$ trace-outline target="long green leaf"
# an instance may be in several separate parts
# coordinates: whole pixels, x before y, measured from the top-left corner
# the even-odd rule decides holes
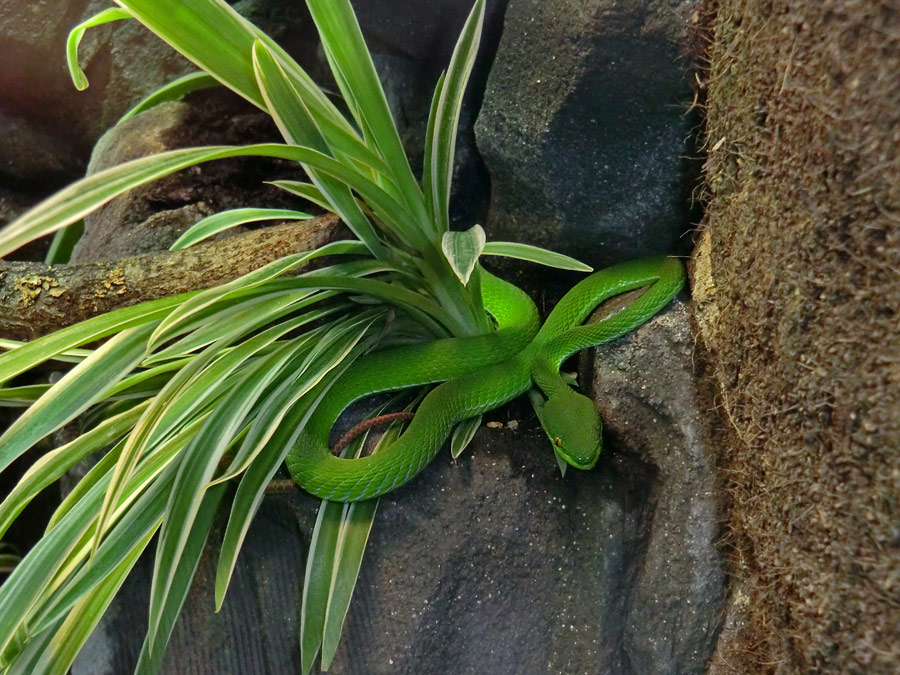
[[[106,541],[102,544],[91,564],[81,564],[75,573],[58,586],[31,618],[30,623],[31,630],[40,631],[58,621],[83,598],[91,593],[112,572],[133,553],[140,553],[157,531],[163,518],[172,473],[149,487],[134,503],[134,508],[128,510],[117,524]]]
[[[99,399],[142,359],[146,351],[146,340],[154,326],[150,324],[127,329],[112,338],[69,372],[13,423],[0,438],[0,471],[40,439],[74,418]]]
[[[35,462],[22,477],[19,482],[0,504],[0,538],[18,515],[39,492],[51,484],[76,463],[86,457],[91,453],[108,445],[124,435],[134,424],[148,404],[142,403],[123,413],[104,421],[99,425],[68,443],[44,455]]]
[[[118,382],[107,394],[107,401],[116,400],[118,396],[127,397],[137,390],[144,394],[147,390],[148,383],[154,383],[162,379],[167,382],[172,372],[178,370],[189,363],[190,357],[178,359],[173,359],[161,364],[139,370]],[[146,365],[147,359],[142,360],[142,366]]]
[[[68,37],[66,47],[66,54],[69,71],[75,87],[80,91],[86,89],[89,85],[88,80],[79,65],[77,50],[87,29],[118,20],[133,18],[129,11],[117,8],[109,8],[102,11],[73,28]]]
[[[313,181],[316,189],[323,195],[329,204],[328,209],[339,216],[359,239],[365,243],[372,256],[381,260],[391,260],[391,253],[378,236],[368,214],[364,211],[356,197],[348,186],[327,176],[323,176],[310,167],[306,167],[307,173]]]
[[[310,539],[301,605],[300,632],[301,672],[306,675],[310,672],[321,647],[324,630],[325,614],[333,569],[334,553],[337,545],[344,505],[337,502],[322,501]]]
[[[122,504],[131,504],[134,491],[139,492],[155,481],[157,477],[187,444],[210,412],[206,411],[199,414],[175,434],[160,444],[142,460],[125,490],[133,492],[121,500],[117,509],[123,510]],[[107,490],[117,460],[125,444],[121,440],[99,461],[87,473],[61,503],[53,514],[47,528],[47,532],[56,527],[83,498],[90,498],[97,484],[102,483]],[[102,494],[97,503],[98,512],[102,502]]]
[[[27,643],[20,645],[16,639],[7,648],[6,653],[0,654],[0,667],[4,675],[32,675],[36,672],[35,665],[49,646],[50,642],[62,623],[61,619],[56,625],[38,633],[30,633],[22,628],[21,633],[22,639],[27,638]]]
[[[61,501],[49,520],[45,531],[49,531],[57,525],[76,504],[92,490],[97,483],[108,479],[109,472],[113,469],[125,445],[125,438],[118,442],[96,462]]]
[[[261,156],[290,160],[308,165],[342,182],[357,192],[375,209],[394,220],[413,218],[407,211],[375,183],[331,157],[308,148],[278,144],[257,144],[242,146],[214,146],[173,150],[140,158],[100,171],[70,185],[37,205],[0,231],[0,257],[5,256],[32,240],[51,233],[80,219],[124,192],[193,165],[225,158],[249,156]]]
[[[15,349],[0,355],[0,383],[4,383],[16,376],[46,361],[53,359],[79,361],[95,353],[95,350],[84,350],[72,351],[77,347],[126,330],[139,325],[156,321],[197,292],[193,291],[188,293],[143,303],[129,307],[122,308],[87,320],[27,343],[21,343]]]
[[[335,655],[352,596],[358,577],[365,549],[373,524],[378,502],[378,498],[345,505],[342,514],[336,546],[334,568],[329,589],[322,634],[321,661],[323,670],[328,670]]]
[[[458,328],[457,320],[443,306],[422,293],[411,290],[398,283],[390,283],[376,279],[358,278],[352,275],[351,267],[344,267],[344,274],[331,274],[335,266],[283,280],[283,288],[345,291],[380,300],[405,309],[411,313],[427,327],[435,328],[432,334],[441,335],[447,332],[440,326]],[[240,293],[242,288],[227,288],[220,286],[203,292],[210,295],[198,296],[167,319],[154,338],[155,343],[172,334],[161,335],[163,330],[174,332],[179,322],[190,314],[219,300],[227,293]],[[358,273],[367,274],[389,270],[398,275],[399,271],[372,261],[361,261]],[[290,260],[283,258],[286,264],[290,265]]]
[[[89,349],[70,349],[53,356],[49,360],[67,363],[78,363],[91,354],[93,350]],[[0,338],[0,350],[9,351],[21,348],[31,343],[24,341],[15,340],[4,338]]]
[[[225,450],[245,423],[245,418],[255,405],[258,398],[284,365],[295,354],[296,344],[288,343],[268,358],[252,366],[240,381],[235,382],[189,444],[179,459],[179,467],[166,509],[167,517],[162,529],[157,547],[150,607],[149,631],[156,632],[179,559],[186,547],[201,500]]]
[[[279,467],[318,401],[334,380],[346,370],[354,358],[373,346],[374,336],[367,338],[358,329],[368,327],[363,324],[349,323],[345,326],[336,326],[324,340],[325,346],[318,354],[311,352],[306,358],[299,377],[284,382],[271,396],[267,403],[265,413],[256,420],[232,464],[242,464],[241,455],[254,455],[252,462],[245,461],[246,470],[232,507],[232,512],[222,545],[216,580],[216,607],[221,606],[241,544],[262,498],[265,486]],[[234,469],[230,466],[227,473],[234,473]]]
[[[426,129],[422,171],[422,184],[425,202],[430,218],[430,227],[434,236],[441,232],[438,218],[434,211],[435,205],[435,178],[432,174],[434,165],[432,159],[434,152],[436,129],[439,108],[446,79],[446,72],[442,72],[437,81],[433,92]]]
[[[323,500],[311,540],[306,569],[300,632],[302,673],[308,673],[320,649],[322,671],[329,668],[336,651],[379,500],[375,499],[352,504],[342,504]],[[386,431],[376,445],[373,452],[396,440],[402,425],[394,422]],[[341,456],[359,457],[365,445],[367,434],[363,434],[345,449]],[[378,416],[396,403],[396,397],[374,410],[370,416]],[[420,398],[408,405],[407,410],[414,408]]]
[[[499,242],[493,241],[485,244],[482,254],[487,255],[509,257],[560,269],[584,272],[592,272],[593,268],[571,257],[542,248],[526,244],[514,242]]]
[[[193,316],[185,315],[183,321],[173,322],[170,333],[158,342],[167,345],[146,358],[143,365],[165,362],[186,357],[232,333],[239,323],[246,327],[242,334],[248,334],[286,315],[299,312],[321,301],[330,299],[335,294],[303,288],[289,291],[279,290],[248,297],[226,297],[215,301],[215,307],[209,307],[210,311],[203,311]],[[306,312],[314,314],[312,319],[327,315],[327,308]]]
[[[310,332],[296,341],[295,356],[283,369],[288,376],[278,378],[268,398],[262,405],[241,444],[232,457],[227,469],[212,482],[217,483],[234,478],[248,468],[280,423],[283,416],[289,407],[317,385],[327,374],[351,357],[354,347],[360,339],[359,333],[360,329],[366,330],[375,319],[383,318],[383,314],[376,311],[345,319],[330,326],[326,325]]]
[[[150,109],[162,103],[180,100],[190,93],[219,86],[221,84],[206,72],[194,72],[183,76],[164,85],[135,105],[120,118],[117,125],[140,113]]]
[[[267,183],[307,200],[331,212],[334,207],[320,190],[314,184],[299,181],[285,180],[277,180],[275,181],[267,181]]]
[[[225,3],[202,0],[181,0],[177,2],[162,0],[117,0],[117,4],[128,9],[133,16],[206,72],[257,106],[264,109],[264,105],[255,84],[249,60],[250,51],[256,36],[253,26]]]
[[[40,539],[0,588],[0,654],[4,651],[16,637],[22,622],[37,601],[41,592],[52,580],[70,550],[76,546],[79,537],[87,528],[96,515],[95,506],[88,501],[84,501],[71,511],[65,525],[54,529]]]
[[[355,133],[334,105],[295,61],[270,38],[221,0],[116,0],[117,4],[124,6],[143,24],[187,58],[228,87],[262,109],[267,109],[255,81],[251,58],[252,44],[259,38],[275,53],[317,118],[327,118],[350,134]]]
[[[222,381],[246,360],[304,321],[306,317],[301,317],[276,325],[260,333],[229,352],[223,354],[221,349],[245,331],[243,326],[236,326],[230,335],[224,336],[176,374],[154,399],[129,437],[110,481],[109,487],[98,517],[97,536],[94,543],[95,550],[99,544],[111,515],[112,508],[118,501],[140,458],[156,442],[164,441],[188,415],[202,406],[213,397],[225,392],[229,383]]]
[[[205,492],[195,518],[184,549],[171,576],[171,582],[157,621],[147,633],[135,672],[139,675],[154,675],[159,671],[166,646],[181,609],[186,599],[204,548],[226,489],[226,485],[218,485]]]
[[[215,313],[208,322],[144,360],[144,365],[160,362],[166,363],[183,355],[187,358],[193,353],[233,332],[235,326],[240,324],[245,327],[244,334],[248,335],[257,329],[279,320],[290,314],[296,314],[313,304],[332,298],[335,292],[302,289],[294,291],[281,291],[253,298]],[[346,311],[348,305],[335,303],[302,312],[305,319],[304,324],[321,320],[333,314]]]
[[[429,211],[433,215],[438,234],[445,232],[449,229],[448,214],[450,191],[452,181],[457,129],[463,96],[479,46],[485,6],[484,0],[476,0],[455,47],[445,79],[440,84],[437,103],[430,112],[429,129],[433,129],[430,146],[426,147],[427,180],[424,184],[425,198],[431,205]]]
[[[37,385],[27,385],[16,387],[0,388],[0,407],[28,407],[37,400],[50,388],[51,384],[39,384]]]
[[[83,220],[74,223],[60,230],[55,233],[50,246],[45,257],[44,261],[47,266],[51,266],[65,264],[70,261],[74,247],[83,235],[84,229],[84,223]]]
[[[334,134],[330,144],[295,89],[271,53],[261,42],[256,42],[253,52],[254,66],[260,89],[272,116],[286,141],[308,147],[328,155],[333,155],[334,137],[341,134]],[[376,257],[385,258],[385,252],[369,219],[357,208],[347,187],[330,177],[321,175],[312,167],[306,166],[307,173],[317,186],[316,190],[328,200],[329,208],[339,214],[348,225]],[[381,159],[357,140],[356,147],[351,149],[350,156],[372,167],[374,171],[386,171]]]
[[[93,534],[97,526],[97,515],[108,487],[110,475],[108,469],[106,474],[94,483],[43,536],[0,589],[0,653],[16,638],[27,616],[39,613],[48,593],[57,588],[66,577],[87,559]],[[144,460],[139,469],[125,487],[113,515],[114,520],[124,515],[123,521],[153,517],[153,510],[149,505],[153,499],[161,498],[159,509],[163,508],[172,476],[157,478],[169,465],[172,459],[186,443],[195,429],[186,428],[183,433],[173,438]],[[117,556],[125,552],[116,548],[114,538],[107,549],[112,558],[98,557],[98,561],[118,561]],[[97,581],[103,577],[103,568],[99,562],[97,568],[89,568]],[[78,596],[74,595],[63,610],[78,600]],[[129,509],[136,500],[138,505]]]
[[[344,505],[339,526],[339,530],[333,558],[333,567],[322,628],[321,661],[322,669],[328,671],[335,656],[354,589],[357,582],[365,550],[373,524],[379,499],[372,499]],[[386,430],[373,449],[374,453],[396,441],[404,424],[395,421]],[[358,457],[366,441],[363,437],[356,452]],[[410,410],[420,401],[419,397],[405,409]],[[378,410],[375,414],[379,414],[384,410]]]
[[[215,583],[215,605],[217,612],[221,607],[231,579],[238,554],[254,517],[264,496],[266,487],[280,467],[285,457],[299,434],[302,424],[311,412],[316,396],[295,397],[289,389],[293,382],[289,381],[271,396],[264,412],[257,420],[257,434],[248,434],[248,442],[260,446],[253,459],[246,467],[233,502],[229,520],[220,550]],[[322,380],[324,389],[333,379],[343,369],[339,366],[330,373],[326,373]]]
[[[124,490],[122,499],[115,509],[113,518],[115,524],[92,560],[88,560],[97,523],[96,515],[104,497],[112,472],[108,465],[101,474],[48,532],[61,528],[78,542],[65,553],[62,565],[46,555],[30,560],[30,564],[42,566],[55,562],[56,577],[40,595],[29,618],[35,630],[42,630],[45,625],[54,622],[106,577],[143,538],[157,530],[162,520],[175,472],[172,464],[203,421],[202,417],[162,445],[145,459]],[[72,515],[86,503],[90,503],[93,515],[91,522],[80,530],[72,531],[77,522]],[[53,517],[60,516],[61,507]]]
[[[280,276],[312,259],[333,253],[340,253],[343,249],[343,242],[333,242],[312,251],[285,256],[229,282],[203,291],[184,303],[161,322],[151,338],[151,347],[162,343],[178,334],[179,327],[185,324],[188,319],[216,303],[232,298],[245,291],[260,286],[270,280]]]
[[[239,208],[217,213],[196,223],[187,230],[170,246],[170,250],[177,250],[186,248],[228,229],[249,223],[272,220],[300,220],[312,218],[310,214],[293,210],[260,208]]]
[[[154,534],[150,532],[115,568],[106,575],[100,583],[73,608],[34,666],[34,672],[50,675],[67,675],[79,652],[97,625],[144,549]]]
[[[391,176],[404,198],[404,203],[414,217],[414,223],[422,223],[427,217],[422,194],[412,172],[378,77],[358,23],[348,0],[307,0],[307,4],[320,35],[326,56],[345,99],[351,103],[350,110],[355,113],[360,127],[369,131],[385,162],[391,170]]]
[[[326,332],[327,326],[322,326],[297,339],[294,354],[291,359],[275,376],[270,386],[260,399],[250,416],[252,420],[237,445],[232,447],[227,458],[227,465],[210,481],[210,485],[233,480],[250,468],[272,437],[278,434],[282,427],[282,420],[290,406],[303,396],[308,388],[303,377],[308,372],[313,353],[323,353],[316,350]]]
[[[356,136],[349,136],[328,126],[323,128],[315,119],[285,70],[279,63],[271,50],[259,39],[253,47],[253,61],[256,77],[270,113],[286,141],[291,144],[305,146],[334,157],[342,154],[367,167],[372,172],[386,175],[389,170],[380,156],[366,145]]]
[[[177,439],[177,429],[189,414],[194,413],[194,421],[198,424],[203,418],[198,412],[220,393],[212,384],[220,380],[220,370],[233,370],[237,365],[230,362],[223,364],[224,358],[214,361],[217,350],[208,350],[180,371],[176,375],[151,402],[149,406],[125,441],[107,482],[108,486],[103,501],[98,510],[96,534],[92,547],[95,553],[112,519],[116,504],[120,503],[141,459],[151,453],[152,449],[171,440],[173,432]],[[187,423],[182,428],[190,428],[191,424]]]

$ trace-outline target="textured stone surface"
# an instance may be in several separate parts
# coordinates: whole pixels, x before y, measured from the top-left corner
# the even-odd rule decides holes
[[[53,186],[61,185],[84,170],[83,157],[70,143],[62,142],[58,133],[43,129],[21,116],[0,110],[0,128],[3,132],[0,136],[0,174],[6,187],[14,186],[25,192],[41,196]]]
[[[414,483],[382,499],[333,672],[342,674],[545,673],[600,674],[701,673],[712,649],[723,593],[723,578],[714,544],[717,532],[710,451],[691,383],[691,339],[684,305],[598,356],[604,383],[597,389],[607,415],[608,448],[596,470],[560,476],[545,436],[521,402],[494,415],[501,428],[481,428],[471,449],[455,464],[443,453]],[[168,671],[186,674],[296,672],[296,637],[302,558],[313,522],[316,501],[300,493],[269,497],[253,528],[222,615],[212,616],[211,588],[214,559],[206,560],[167,655]],[[74,675],[126,672],[136,656],[143,628],[130,617],[143,615],[148,571],[146,565],[97,636],[101,641],[80,657]]]
[[[696,165],[685,158],[691,151],[690,134],[695,121],[687,112],[692,96],[689,68],[673,41],[680,40],[694,1],[655,6],[636,1],[623,3],[574,0],[511,0],[506,12],[502,39],[487,85],[483,106],[476,125],[476,139],[491,176],[493,194],[488,229],[497,238],[530,242],[576,255],[598,266],[654,252],[675,250],[685,243],[680,238],[689,220],[689,193],[696,180]]]
[[[654,477],[649,497],[655,511],[646,538],[641,574],[634,584],[630,625],[626,632],[626,644],[630,646],[631,664],[636,673],[701,672],[711,653],[719,628],[725,592],[724,568],[715,544],[720,535],[721,498],[717,496],[716,446],[704,395],[697,385],[689,307],[678,301],[671,309],[626,339],[597,349],[594,364],[594,394],[604,418],[609,439],[648,466]]]
[[[428,3],[427,11],[410,11],[414,6],[407,0],[353,0],[352,5],[372,50],[407,57],[412,60],[432,62],[439,70],[445,68],[455,45],[458,34],[473,6],[475,0],[433,0]],[[486,0],[485,20],[489,37],[492,33],[493,24],[502,17],[507,0]]]

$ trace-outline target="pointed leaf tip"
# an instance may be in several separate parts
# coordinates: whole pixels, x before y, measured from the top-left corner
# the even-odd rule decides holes
[[[449,231],[444,233],[441,245],[445,256],[459,279],[466,285],[485,246],[486,240],[485,232],[481,226],[477,224],[468,230],[461,232]]]

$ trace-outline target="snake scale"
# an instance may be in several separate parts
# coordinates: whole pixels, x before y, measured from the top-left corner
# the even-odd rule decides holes
[[[560,375],[559,368],[572,353],[613,340],[639,327],[663,309],[683,287],[685,277],[682,264],[674,258],[660,257],[625,262],[594,273],[575,285],[553,309],[541,327],[536,305],[520,288],[482,271],[482,294],[484,305],[496,321],[497,329],[486,335],[438,339],[432,342],[386,348],[364,355],[327,391],[285,460],[294,481],[306,491],[326,500],[348,502],[378,497],[408,482],[433,460],[457,423],[504,405],[537,385],[547,399],[535,409],[558,455],[575,468],[592,469],[601,451],[601,419],[592,400],[572,389]],[[372,455],[353,459],[336,458],[328,448],[331,429],[341,412],[352,403],[373,394],[441,382],[423,399],[407,429],[396,441]],[[599,322],[581,325],[596,306],[607,298],[649,285],[644,293],[621,311]]]

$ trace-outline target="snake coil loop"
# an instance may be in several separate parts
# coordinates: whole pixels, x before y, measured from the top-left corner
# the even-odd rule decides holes
[[[601,451],[601,420],[592,400],[574,391],[560,375],[559,367],[575,352],[616,339],[642,325],[665,307],[684,286],[685,276],[682,264],[674,258],[658,257],[622,263],[594,273],[580,282],[561,299],[538,331],[538,314],[535,305],[521,289],[485,272],[482,283],[483,303],[497,321],[497,330],[487,335],[442,339],[428,343],[384,349],[362,356],[338,382],[326,393],[285,461],[297,485],[323,499],[348,502],[378,497],[406,483],[432,461],[457,423],[505,404],[537,385],[546,397],[534,407],[557,455],[576,468],[593,468]],[[331,455],[328,442],[332,426],[346,406],[371,394],[442,382],[424,398],[406,431],[392,444],[375,455],[345,460]],[[650,287],[629,306],[600,322],[581,325],[596,306],[607,298],[646,286]]]

